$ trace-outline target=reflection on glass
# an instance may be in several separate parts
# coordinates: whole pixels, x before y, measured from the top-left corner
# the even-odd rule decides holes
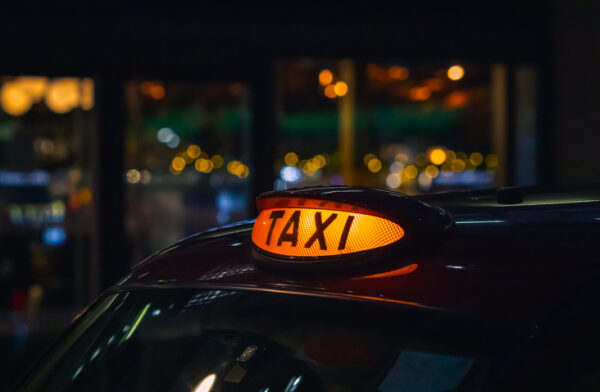
[[[209,392],[211,389],[216,379],[216,375],[215,374],[211,374],[207,376],[201,381],[200,381],[193,391],[196,392]]]
[[[379,391],[384,392],[406,391],[407,392],[434,392],[455,390],[468,372],[473,364],[474,360],[470,358],[457,357],[453,356],[408,350],[404,350],[399,356],[384,380],[379,386]]]
[[[464,384],[464,380],[484,380],[488,373],[484,358],[506,358],[513,335],[481,322],[468,323],[437,312],[412,312],[408,309],[384,307],[329,299],[250,292],[156,289],[117,293],[102,299],[86,313],[33,371],[19,390],[102,391],[125,390],[161,391],[168,390],[209,391],[224,390],[323,392],[372,390],[376,384],[382,392],[399,390],[422,391],[480,390],[477,384]],[[160,317],[148,317],[150,305],[162,311]],[[374,324],[373,320],[387,320]]]

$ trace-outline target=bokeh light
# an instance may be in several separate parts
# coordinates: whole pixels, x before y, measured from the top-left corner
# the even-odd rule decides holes
[[[405,67],[395,66],[393,66],[388,69],[388,74],[391,79],[398,80],[405,80],[409,77],[409,72],[407,68]]]
[[[369,160],[367,166],[370,172],[376,173],[380,171],[382,167],[382,164],[380,160],[376,158]]]
[[[386,178],[386,184],[389,188],[393,189],[397,189],[402,184],[401,175],[398,173],[390,173]]]
[[[430,165],[426,167],[424,172],[427,176],[431,178],[435,178],[438,176],[439,172],[438,166]]]
[[[454,159],[456,160],[452,161],[451,166],[452,171],[461,172],[465,169],[466,165],[465,161],[461,159]]]
[[[447,74],[447,75],[450,80],[457,81],[463,78],[465,72],[463,67],[459,65],[453,65],[448,69]]]
[[[346,95],[348,91],[348,86],[345,82],[341,81],[338,81],[334,86],[334,90],[336,95],[341,97]]]
[[[199,157],[202,151],[200,147],[199,146],[194,144],[195,145],[190,145],[186,150],[187,155],[192,159],[195,159]]]
[[[141,176],[140,172],[136,169],[129,169],[126,174],[126,178],[129,183],[134,184],[139,182],[141,178]]]
[[[430,98],[431,94],[431,91],[429,87],[425,86],[416,86],[418,87],[414,87],[409,90],[409,95],[412,100],[417,101],[424,101]]]
[[[488,154],[485,159],[485,163],[488,168],[495,168],[498,166],[499,162],[497,155],[493,154]]]
[[[441,148],[437,147],[430,150],[428,156],[429,154],[429,158],[430,162],[436,165],[440,165],[444,163],[446,160],[447,155],[445,151]]]
[[[195,169],[200,172],[205,173],[209,173],[213,170],[214,166],[214,164],[212,160],[201,158],[195,161]]]
[[[325,96],[331,99],[335,98],[337,96],[335,86],[333,85],[329,85],[325,88],[324,92]]]
[[[285,154],[284,159],[286,165],[291,166],[295,166],[298,162],[299,159],[297,154],[293,152],[289,152]]]
[[[218,169],[222,167],[224,163],[224,160],[222,156],[218,154],[216,154],[211,157],[211,161],[213,162],[214,168]]]
[[[333,73],[328,69],[323,69],[319,74],[318,78],[321,85],[326,86],[330,84],[333,80]]]
[[[5,82],[0,90],[0,104],[5,112],[14,116],[19,116],[27,112],[32,106],[33,102],[26,90],[22,89],[19,85],[12,82]]]
[[[293,166],[286,166],[281,169],[280,174],[281,179],[287,182],[294,183],[300,180],[301,178],[301,172],[297,167]]]
[[[81,90],[80,105],[83,110],[89,110],[93,108],[94,104],[94,83],[92,79],[88,78],[85,78],[81,80],[80,86]]]
[[[409,165],[404,169],[403,174],[404,174],[406,178],[411,180],[417,177],[418,171],[417,167],[413,165]]]
[[[470,100],[469,96],[466,92],[462,91],[455,91],[450,94],[446,99],[446,105],[450,108],[461,108],[467,106]]]
[[[472,165],[476,167],[482,164],[484,159],[482,154],[478,152],[475,152],[470,155],[469,160]]]
[[[48,84],[48,78],[44,77],[29,77],[23,76],[15,79],[14,83],[22,89],[27,92],[27,93],[33,102],[39,102],[43,98],[47,88]]]
[[[171,164],[172,168],[176,171],[181,171],[185,168],[186,164],[185,159],[181,157],[178,156],[173,159]]]
[[[69,112],[74,108],[80,105],[80,93],[78,80],[74,78],[62,78],[54,80],[49,84],[45,98],[46,105],[53,111],[60,114]]]

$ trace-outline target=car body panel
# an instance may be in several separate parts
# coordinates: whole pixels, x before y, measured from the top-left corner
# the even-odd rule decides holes
[[[547,315],[577,287],[591,280],[600,270],[593,254],[589,249],[600,235],[600,205],[598,193],[588,192],[580,195],[540,194],[526,194],[524,202],[513,205],[497,204],[494,192],[478,192],[461,195],[438,195],[422,197],[429,203],[443,208],[453,216],[456,226],[455,232],[440,245],[430,247],[425,243],[416,248],[399,251],[390,255],[382,262],[359,270],[339,271],[335,273],[303,273],[272,270],[257,263],[252,253],[251,222],[219,230],[208,231],[184,240],[142,262],[120,283],[118,287],[147,286],[159,287],[188,286],[204,286],[322,296],[334,296],[359,300],[386,302],[407,306],[486,317],[512,323],[534,325]]]

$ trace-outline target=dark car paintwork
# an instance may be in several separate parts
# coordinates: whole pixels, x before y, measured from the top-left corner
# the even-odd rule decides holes
[[[576,301],[581,287],[594,284],[600,272],[597,253],[592,250],[600,238],[600,196],[598,192],[562,195],[526,192],[523,203],[511,205],[497,204],[495,192],[472,192],[463,194],[435,195],[420,197],[430,204],[444,208],[455,218],[456,231],[440,245],[431,248],[422,243],[418,248],[395,254],[369,268],[335,273],[289,273],[267,269],[256,264],[252,254],[251,233],[252,221],[226,228],[204,232],[186,239],[150,257],[135,267],[114,289],[120,290],[140,286],[163,287],[203,287],[282,292],[292,295],[327,296],[358,300],[384,302],[405,306],[487,318],[500,322],[533,328],[554,316],[563,304]],[[398,275],[394,272],[413,263],[418,266],[413,272]]]

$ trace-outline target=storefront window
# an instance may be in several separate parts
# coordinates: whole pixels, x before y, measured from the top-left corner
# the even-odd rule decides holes
[[[126,227],[133,251],[131,262],[135,262],[183,237],[205,229],[226,224],[247,218],[249,211],[249,179],[254,174],[249,159],[248,112],[246,87],[239,83],[196,84],[192,83],[168,83],[160,81],[129,82],[126,88],[126,102],[129,115],[126,131],[125,173],[127,205]]]
[[[274,186],[279,189],[308,185],[345,184],[376,186],[412,194],[429,191],[500,186],[505,183],[507,140],[506,66],[485,66],[455,62],[432,64],[407,64],[399,62],[359,62],[348,60],[321,62],[304,60],[280,64],[279,138],[275,168],[281,174]]]
[[[0,77],[0,310],[12,312],[11,321],[13,330],[35,331],[37,327],[43,327],[46,333],[52,333],[54,328],[62,328],[73,312],[89,300],[89,269],[92,222],[92,180],[90,170],[90,147],[93,134],[94,81],[88,78],[60,78],[13,76]],[[67,309],[63,317],[41,317],[46,310]]]

